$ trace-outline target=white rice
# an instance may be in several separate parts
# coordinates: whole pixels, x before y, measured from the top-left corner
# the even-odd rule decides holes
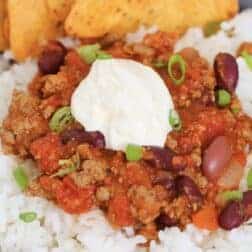
[[[133,228],[129,228],[122,231],[115,230],[108,224],[101,211],[95,209],[87,214],[77,216],[73,216],[65,213],[53,204],[41,198],[25,196],[19,189],[14,181],[12,173],[17,164],[15,158],[0,154],[0,162],[1,166],[0,181],[0,244],[1,252],[25,252],[29,251],[36,252],[44,252],[48,251],[57,252],[84,251],[91,252],[100,251],[109,252],[113,251],[118,252],[131,252],[136,251],[136,245],[145,242],[145,238],[138,236],[134,236]],[[28,211],[36,212],[38,216],[37,220],[29,224],[25,223],[19,219],[19,214]]]
[[[60,38],[59,40],[65,47],[70,48],[74,48],[80,45],[80,41],[78,39],[74,39],[69,37],[62,37],[64,38]]]
[[[19,162],[15,157],[2,155],[0,151],[0,252],[7,252],[128,252],[134,252],[145,251],[137,245],[146,241],[143,236],[135,236],[132,228],[121,230],[114,230],[107,222],[101,211],[95,209],[87,214],[76,216],[66,214],[52,203],[44,199],[35,197],[29,197],[23,194],[16,185],[13,177],[12,172]],[[150,252],[250,252],[252,245],[252,225],[244,225],[229,232],[221,230],[213,233],[198,229],[192,225],[189,225],[183,233],[176,227],[159,232],[160,242],[152,241],[150,245]],[[193,46],[199,49],[201,54],[211,61],[217,52],[222,51],[235,52],[240,42],[245,40],[252,41],[252,34],[248,28],[252,27],[252,11],[247,11],[237,17],[232,21],[223,24],[220,33],[208,39],[203,38],[202,31],[197,28],[190,29],[176,46],[177,50],[187,46]],[[38,70],[34,61],[28,60],[22,64],[16,64],[10,67],[7,61],[12,55],[8,52],[0,58],[0,122],[7,112],[11,97],[14,88],[25,89],[27,84]],[[37,212],[38,220],[28,224],[19,219],[19,214],[28,211]],[[225,34],[225,29],[235,26],[236,36],[229,39]],[[32,162],[28,161],[24,163],[31,178],[35,173]],[[245,175],[240,186],[242,190],[247,190]],[[252,154],[247,165],[246,174],[252,164]],[[128,38],[132,41],[140,41],[131,34]],[[76,45],[70,40],[64,41],[72,46]],[[141,39],[144,33],[140,30]]]
[[[202,56],[209,60],[210,63],[212,63],[216,55],[220,52],[226,52],[235,55],[237,50],[242,42],[252,41],[252,34],[251,30],[252,24],[252,9],[248,9],[235,17],[235,18],[229,21],[221,23],[221,30],[216,34],[206,39],[201,28],[190,28],[176,45],[175,50],[176,52],[186,47],[193,47],[197,49]],[[230,38],[230,33],[232,35]]]

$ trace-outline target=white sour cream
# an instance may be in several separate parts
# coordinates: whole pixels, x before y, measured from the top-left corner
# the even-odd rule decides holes
[[[239,79],[236,91],[236,93],[241,103],[243,109],[245,113],[251,117],[252,117],[252,70],[250,70],[245,61],[242,57],[239,57],[237,60],[238,65],[239,69]]]
[[[172,130],[168,120],[170,109],[174,108],[171,96],[164,82],[156,72],[151,68],[131,60],[121,59],[112,59],[110,60],[97,60],[92,66],[90,73],[80,84],[73,94],[71,104],[72,113],[76,120],[80,122],[88,131],[98,130],[104,134],[106,142],[106,147],[115,150],[125,150],[127,144],[164,146],[167,134]]]

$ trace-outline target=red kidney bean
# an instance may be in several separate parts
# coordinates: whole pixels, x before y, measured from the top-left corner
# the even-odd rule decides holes
[[[166,228],[167,227],[171,227],[176,225],[177,223],[177,221],[171,218],[167,215],[163,213],[160,214],[160,215],[155,221],[157,225],[158,230],[162,230]]]
[[[244,209],[244,211],[245,219],[247,220],[252,217],[252,190],[250,190],[243,193],[242,205]]]
[[[190,177],[183,175],[177,177],[175,182],[176,184],[176,189],[180,194],[184,194],[188,197],[190,201],[194,202],[198,202],[198,203],[202,202],[203,198],[201,193],[198,187],[195,183]]]
[[[95,147],[100,148],[105,148],[105,138],[103,134],[101,132],[97,131],[92,131],[94,132],[87,132],[90,136],[92,140],[91,141],[90,143]]]
[[[162,170],[160,170],[155,176],[152,182],[154,186],[155,185],[160,185],[164,187],[167,191],[170,199],[175,198],[177,195],[177,193],[174,179],[169,172]]]
[[[159,171],[156,175],[154,179],[153,178],[153,183],[154,185],[158,185],[158,184],[163,186],[168,190],[173,189],[175,185],[174,180],[170,174],[168,172],[164,171]]]
[[[56,74],[59,70],[60,66],[64,63],[64,59],[67,51],[65,47],[60,42],[56,41],[51,41],[45,48],[42,52],[39,58],[38,63],[39,69],[42,74]]]
[[[163,148],[152,146],[147,146],[146,148],[147,152],[149,152],[151,153],[146,159],[151,165],[157,168],[166,169],[164,170],[171,171],[176,171],[181,170],[185,167],[179,166],[174,166],[173,163],[173,159],[175,155],[175,154],[171,149],[167,148]]]
[[[75,141],[79,143],[85,142],[87,138],[87,136],[86,132],[82,129],[68,129],[63,131],[60,136],[61,136],[61,141],[65,144],[70,141]]]
[[[221,175],[231,159],[232,155],[232,152],[230,144],[228,138],[225,136],[220,136],[216,138],[213,141],[205,151],[203,154],[203,163],[202,167],[203,173],[210,181],[216,181]]]
[[[238,66],[235,58],[231,55],[227,53],[220,53],[216,56],[215,60],[214,65],[215,74],[217,82],[217,86],[230,92],[230,93],[234,93],[235,89],[236,89],[239,76]]]
[[[61,135],[61,141],[65,144],[70,141],[75,141],[79,144],[84,143],[88,143],[98,148],[105,148],[105,139],[104,135],[100,132],[98,131],[88,132],[82,129],[71,129],[64,131]]]
[[[238,227],[243,223],[244,219],[241,203],[237,201],[233,201],[229,203],[221,212],[218,219],[220,227],[221,227],[226,230],[230,230],[234,228]]]
[[[175,185],[174,180],[170,178],[156,178],[153,183],[155,185],[159,184],[160,185],[164,186],[167,190],[173,190]]]
[[[244,166],[245,165],[241,164],[240,160],[235,157],[235,155],[234,154],[231,160],[226,167],[224,172],[218,180],[216,184],[222,188],[229,189],[231,189],[239,187],[240,182],[244,174]]]

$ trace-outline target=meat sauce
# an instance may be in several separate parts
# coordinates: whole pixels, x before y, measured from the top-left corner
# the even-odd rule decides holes
[[[173,53],[173,47],[176,41],[177,36],[159,32],[146,36],[141,45],[127,45],[119,40],[103,49],[114,57],[134,59],[154,68],[164,80],[172,95],[175,106],[182,120],[182,128],[169,134],[164,148],[143,145],[143,155],[141,160],[133,162],[126,161],[125,153],[104,148],[104,137],[98,132],[87,133],[75,120],[59,133],[52,132],[48,124],[57,108],[70,105],[71,95],[79,83],[89,73],[90,65],[86,64],[74,50],[68,50],[58,43],[52,42],[47,45],[43,52],[39,61],[41,71],[30,84],[28,92],[15,91],[8,115],[4,121],[1,136],[3,146],[6,153],[17,155],[22,158],[34,158],[42,175],[30,183],[28,194],[46,197],[54,202],[68,213],[75,214],[85,213],[94,207],[101,208],[113,226],[118,227],[133,225],[137,233],[143,234],[148,238],[153,238],[159,229],[175,225],[181,228],[192,222],[199,227],[214,230],[220,226],[229,229],[242,223],[241,215],[233,226],[227,219],[237,216],[236,209],[251,206],[252,200],[247,200],[245,205],[240,201],[237,208],[226,204],[218,204],[215,199],[219,193],[228,189],[238,189],[245,165],[247,152],[245,152],[252,143],[252,121],[240,109],[238,113],[233,113],[232,108],[233,104],[239,107],[239,102],[233,93],[230,106],[220,107],[216,104],[215,92],[217,87],[214,70],[193,48],[187,48],[180,52],[187,64],[185,80],[180,86],[174,85],[168,74],[166,67],[156,68],[151,64],[157,60],[168,60]],[[228,139],[231,154],[230,162],[219,173],[214,181],[208,178],[202,167],[204,154],[216,138],[222,136]],[[77,168],[65,174],[55,175],[61,168],[60,161],[72,161],[78,156]],[[213,155],[218,155],[218,148],[224,147],[216,145],[216,151],[212,151]]]

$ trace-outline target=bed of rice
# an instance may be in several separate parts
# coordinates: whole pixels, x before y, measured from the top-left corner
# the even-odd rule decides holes
[[[123,252],[146,251],[138,245],[145,241],[144,237],[135,236],[132,227],[121,230],[113,230],[99,210],[95,209],[87,214],[76,216],[68,215],[51,203],[41,198],[28,197],[22,193],[16,185],[12,175],[12,171],[20,161],[11,156],[2,155],[0,151],[0,252],[82,252]],[[250,252],[252,245],[252,226],[248,223],[230,232],[220,230],[213,233],[198,229],[190,224],[183,233],[177,228],[167,229],[159,233],[159,242],[152,241],[150,245],[150,252],[242,252]],[[224,51],[234,54],[241,41],[252,41],[252,34],[249,29],[252,25],[252,10],[241,14],[229,22],[223,22],[221,32],[205,40],[201,28],[191,28],[176,45],[176,51],[188,46],[196,47],[202,55],[212,62],[217,52]],[[37,71],[36,63],[31,60],[10,66],[11,52],[5,52],[0,58],[0,121],[4,118],[7,112],[13,88],[24,89]],[[38,220],[28,224],[19,219],[19,212],[33,211],[38,214]],[[129,42],[138,41],[145,34],[146,30],[142,27],[139,32],[128,36]],[[30,177],[35,176],[36,172],[31,161],[26,161],[25,166]],[[248,160],[247,167],[252,167],[252,155]],[[246,187],[245,179],[241,183],[241,187],[244,191]],[[232,29],[233,34],[231,38],[226,34]],[[63,42],[71,46],[72,42],[68,39]],[[154,32],[156,28],[152,28],[146,32]]]

